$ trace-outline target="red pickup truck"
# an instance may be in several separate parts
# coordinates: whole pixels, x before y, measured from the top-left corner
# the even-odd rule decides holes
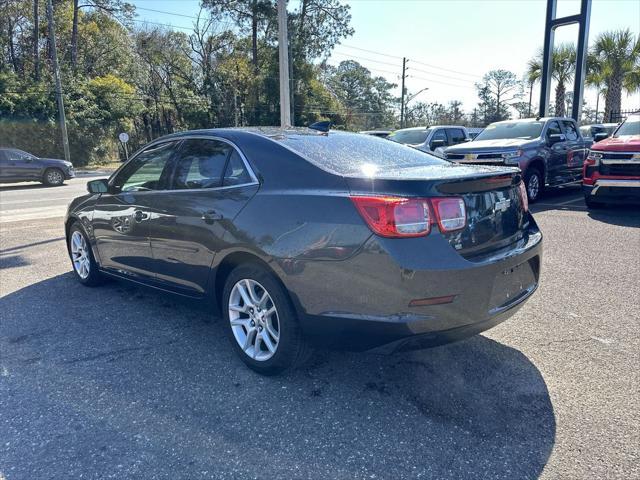
[[[583,167],[583,190],[587,207],[596,208],[607,203],[629,203],[640,204],[640,111],[628,117],[614,132],[612,136],[593,145]]]

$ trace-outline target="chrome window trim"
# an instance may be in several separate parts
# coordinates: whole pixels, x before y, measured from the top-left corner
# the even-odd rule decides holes
[[[181,192],[197,192],[219,190],[224,190],[256,185],[260,183],[246,157],[239,147],[229,140],[218,136],[210,135],[196,134],[194,135],[187,135],[171,138],[160,139],[153,141],[146,145],[137,152],[131,158],[115,171],[109,179],[109,184],[111,184],[111,179],[115,177],[122,168],[130,162],[135,160],[136,157],[148,149],[167,142],[176,142],[179,144],[186,140],[197,140],[195,139],[218,141],[229,145],[237,152],[241,159],[251,178],[251,182],[236,185],[232,185],[217,187],[211,187],[195,189],[171,189],[140,191],[133,190],[127,191],[120,191],[114,195],[126,193],[134,193],[138,194],[143,193]]]

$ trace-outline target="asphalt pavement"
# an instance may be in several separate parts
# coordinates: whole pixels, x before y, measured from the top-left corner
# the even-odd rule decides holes
[[[539,291],[513,318],[486,333],[449,346],[390,356],[320,351],[309,366],[271,379],[252,373],[234,355],[220,322],[206,305],[189,303],[148,289],[114,281],[95,289],[81,287],[73,278],[63,239],[62,213],[70,199],[84,191],[86,177],[53,189],[29,184],[0,187],[0,480],[65,478],[180,479],[220,478],[295,479],[479,479],[640,479],[640,210],[618,207],[588,212],[576,187],[550,192],[533,209],[546,239]]]

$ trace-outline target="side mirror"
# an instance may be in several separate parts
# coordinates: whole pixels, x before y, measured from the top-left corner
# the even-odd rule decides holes
[[[89,193],[95,194],[108,193],[108,183],[107,179],[98,179],[87,182],[87,189]]]
[[[442,147],[446,146],[446,141],[441,139],[435,139],[437,140],[432,140],[430,143],[430,148],[432,151],[440,147]]]
[[[473,141],[473,139],[469,137],[470,138],[465,138],[463,142],[463,143],[467,143]]]
[[[609,137],[609,134],[605,132],[598,132],[600,133],[596,133],[593,138],[594,138],[594,142],[598,142],[605,139]]]
[[[552,145],[557,143],[566,141],[566,138],[564,134],[552,134],[548,136],[548,138],[549,144]]]

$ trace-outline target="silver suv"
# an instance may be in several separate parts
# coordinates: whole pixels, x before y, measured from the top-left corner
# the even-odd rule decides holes
[[[428,153],[444,158],[443,150],[447,147],[470,141],[470,137],[465,127],[461,126],[432,126],[430,127],[416,127],[397,130],[390,134],[388,139],[400,143],[408,145]]]

